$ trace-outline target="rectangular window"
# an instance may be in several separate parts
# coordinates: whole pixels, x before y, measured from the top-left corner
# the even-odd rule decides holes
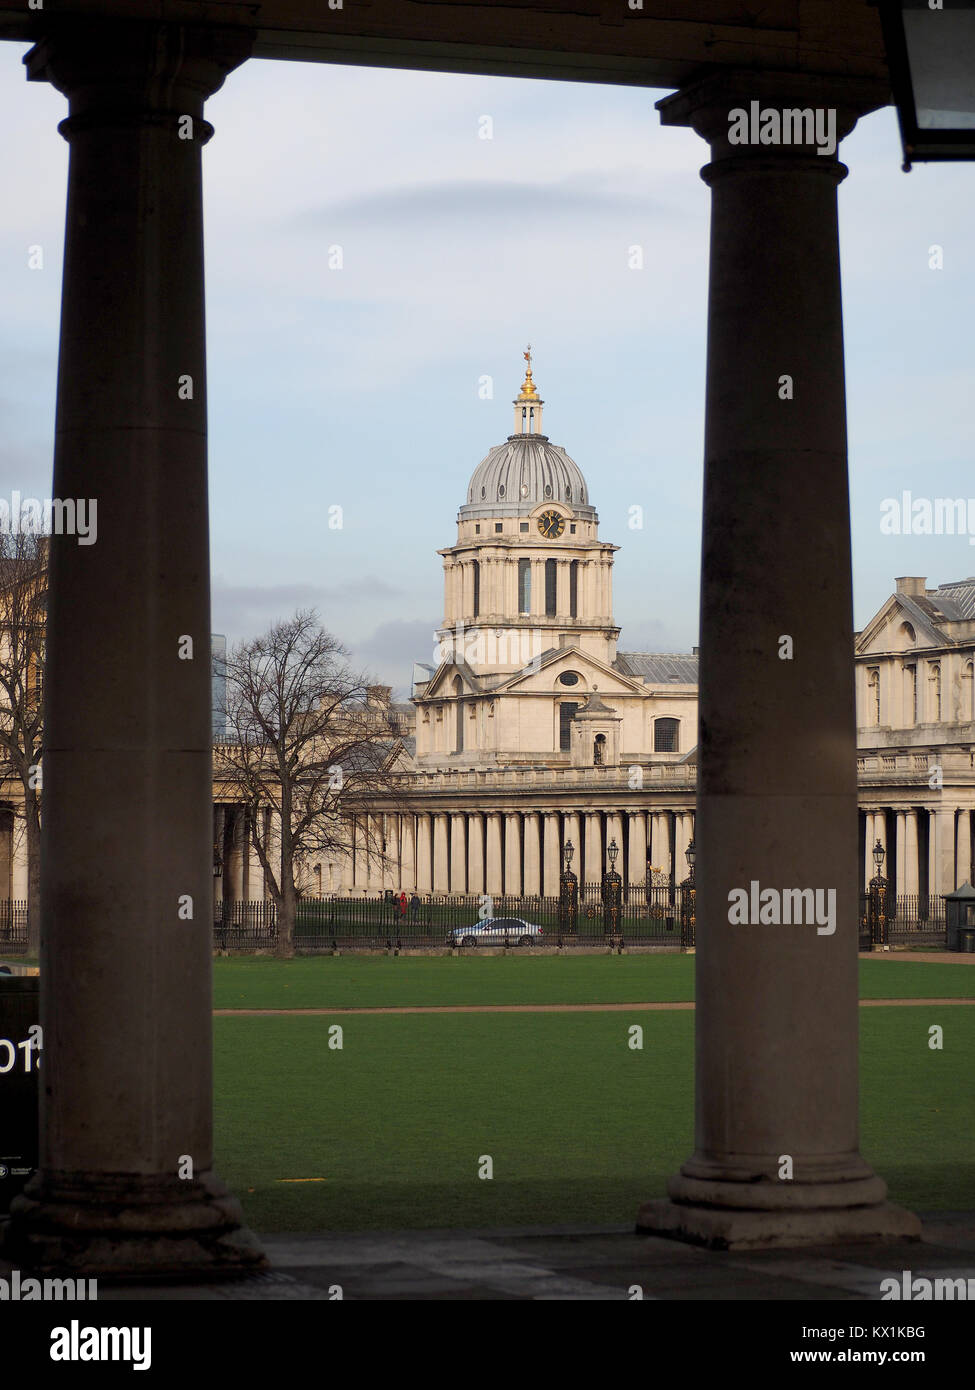
[[[547,616],[555,616],[557,612],[557,562],[553,558],[545,561],[545,612]]]
[[[521,522],[519,525],[519,529],[521,533],[527,533],[529,530],[529,522]]]
[[[480,567],[478,561],[473,561],[473,617],[479,616],[480,593]]]
[[[570,617],[574,618],[578,616],[577,610],[578,604],[578,561],[570,561],[569,578],[569,613]]]
[[[529,614],[531,610],[531,562],[527,559],[518,559],[518,576],[519,610],[520,614]]]
[[[571,722],[579,706],[577,702],[562,702],[559,707],[560,729],[560,751],[570,751],[571,737]]]

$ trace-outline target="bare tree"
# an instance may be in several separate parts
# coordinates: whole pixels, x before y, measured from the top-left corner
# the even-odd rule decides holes
[[[348,815],[342,812],[342,799],[398,801],[399,793],[392,767],[399,741],[368,705],[368,677],[352,671],[345,659],[349,653],[321,625],[315,610],[300,610],[290,619],[276,623],[262,636],[233,648],[226,660],[228,742],[215,748],[215,776],[232,785],[239,800],[248,807],[252,841],[278,909],[277,953],[292,956],[301,869],[311,856],[324,853],[345,854],[350,851]],[[368,849],[382,858],[384,847],[374,839]],[[272,834],[263,832],[269,819]]]
[[[12,803],[16,841],[19,820],[27,849],[29,949],[34,953],[40,945],[40,768],[43,738],[43,680],[44,640],[48,584],[48,538],[26,532],[0,533],[0,778],[18,789]]]

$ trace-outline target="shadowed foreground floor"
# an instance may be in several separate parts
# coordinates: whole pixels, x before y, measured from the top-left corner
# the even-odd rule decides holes
[[[463,1232],[409,1232],[320,1235],[271,1235],[263,1240],[273,1268],[268,1274],[211,1286],[181,1285],[140,1287],[99,1285],[99,1300],[327,1300],[340,1296],[348,1300],[621,1300],[633,1299],[637,1285],[646,1300],[880,1301],[882,1279],[910,1270],[913,1278],[975,1278],[975,1213],[938,1213],[924,1219],[924,1241],[730,1254],[709,1251],[658,1238],[637,1236],[629,1228],[544,1228]]]

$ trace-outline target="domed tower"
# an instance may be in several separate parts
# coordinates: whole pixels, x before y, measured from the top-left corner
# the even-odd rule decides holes
[[[445,593],[443,626],[439,633],[441,650],[465,661],[477,675],[516,671],[549,649],[573,644],[609,665],[615,660],[618,631],[612,617],[612,564],[616,546],[598,540],[598,516],[590,502],[586,482],[577,464],[542,432],[543,403],[533,382],[530,347],[524,354],[528,370],[515,402],[514,433],[489,451],[471,476],[466,503],[459,509],[457,544],[439,552],[444,560]]]

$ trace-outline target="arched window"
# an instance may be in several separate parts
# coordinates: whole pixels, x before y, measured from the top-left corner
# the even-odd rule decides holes
[[[917,723],[918,714],[917,703],[917,669],[916,664],[911,664],[904,667],[905,683],[905,712],[907,721],[911,726]]]
[[[932,663],[929,675],[929,684],[930,698],[928,711],[930,720],[938,723],[941,719],[941,669],[939,663]]]
[[[529,614],[531,610],[531,563],[529,559],[518,559],[518,576],[519,610],[520,614]]]
[[[872,668],[868,673],[867,685],[868,689],[868,723],[875,725],[880,725],[880,673],[878,668]]]
[[[605,760],[605,752],[606,738],[605,734],[600,733],[595,736],[593,754],[593,762],[595,766],[600,766],[604,764]]]
[[[578,601],[578,561],[574,560],[570,562],[569,571],[569,616],[573,618],[577,617]]]
[[[679,721],[675,718],[658,718],[654,725],[654,752],[678,752],[678,741]]]
[[[545,611],[547,616],[555,616],[557,612],[557,561],[553,559],[546,559],[545,564]]]
[[[566,702],[559,703],[559,745],[560,751],[570,751],[571,745],[571,723],[579,707],[578,702]]]
[[[478,561],[474,559],[473,564],[473,600],[472,602],[473,612],[472,616],[479,617],[480,599],[480,565]]]
[[[962,681],[961,719],[965,721],[975,721],[975,662],[969,661],[964,669]]]

